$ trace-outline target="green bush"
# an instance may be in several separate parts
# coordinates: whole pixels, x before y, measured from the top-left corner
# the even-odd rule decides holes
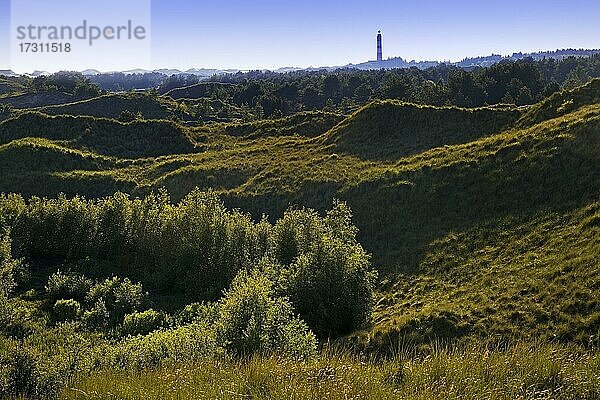
[[[127,278],[121,279],[117,277],[113,277],[95,285],[90,290],[86,299],[87,304],[95,307],[99,304],[104,304],[105,309],[109,315],[108,320],[111,326],[115,326],[121,323],[126,315],[145,308],[149,302],[149,298],[148,293],[143,291],[142,285],[138,283],[134,284]]]
[[[55,399],[62,388],[77,376],[83,376],[90,373],[92,369],[97,368],[106,353],[106,342],[101,339],[99,335],[82,332],[79,325],[75,323],[66,323],[51,327],[46,327],[18,340],[6,339],[0,334],[0,399],[18,398],[31,399]]]
[[[63,322],[75,320],[81,315],[81,307],[80,303],[75,300],[71,299],[66,300],[62,299],[56,301],[53,307],[53,313],[54,321],[59,322]]]
[[[217,195],[194,190],[178,204],[172,204],[167,193],[152,194],[142,199],[133,199],[121,193],[102,200],[88,201],[78,197],[71,199],[61,196],[52,200],[32,199],[16,223],[15,232],[28,257],[62,259],[74,268],[79,268],[82,260],[90,259],[97,260],[99,265],[110,265],[110,271],[137,281],[142,281],[154,289],[184,292],[191,301],[204,300],[216,300],[241,268],[250,267],[264,255],[269,244],[269,224],[265,222],[254,224],[249,215],[234,211],[228,211]]]
[[[4,334],[9,337],[22,339],[45,328],[47,324],[47,316],[40,311],[37,304],[17,297],[9,298],[0,295],[0,338]]]
[[[84,276],[73,273],[63,273],[60,270],[50,276],[45,287],[46,294],[50,302],[56,302],[59,300],[67,300],[71,299],[80,302],[84,301],[93,284],[92,281]]]
[[[345,203],[337,203],[324,219],[319,219],[316,214],[305,210],[287,212],[276,226],[277,237],[276,253],[282,263],[291,263],[285,272],[283,293],[288,296],[301,316],[319,337],[334,337],[349,333],[362,326],[369,320],[373,302],[373,293],[376,281],[376,272],[371,268],[370,257],[356,240],[357,229],[351,223],[352,213]]]
[[[135,336],[136,335],[146,335],[158,329],[168,327],[168,319],[165,313],[150,309],[145,311],[132,313],[125,316],[122,329],[122,334],[126,336],[129,335]]]
[[[15,396],[35,397],[38,391],[37,388],[39,377],[38,371],[36,369],[36,361],[31,354],[22,349],[19,351],[15,351],[8,357],[2,360],[2,370],[5,371],[3,375],[2,389],[0,391],[1,397]]]
[[[235,210],[229,211],[215,193],[195,190],[177,204],[173,204],[165,191],[139,199],[132,199],[127,195],[118,193],[111,197],[99,200],[71,199],[61,196],[52,200],[32,199],[20,212],[14,230],[26,255],[33,258],[62,260],[78,274],[58,272],[50,278],[46,289],[52,305],[56,300],[72,298],[79,301],[90,313],[101,299],[109,314],[108,323],[113,328],[122,324],[125,315],[148,308],[148,296],[136,282],[142,282],[154,292],[168,292],[191,301],[216,301],[230,284],[239,271],[252,269],[264,257],[272,258],[282,266],[274,276],[279,296],[288,296],[299,314],[320,337],[343,335],[367,322],[370,311],[374,277],[368,257],[356,239],[356,229],[352,224],[352,214],[345,204],[339,203],[323,218],[314,210],[289,210],[274,226],[265,219],[257,223],[248,215]],[[90,288],[91,282],[82,276],[82,272],[94,275],[119,274],[123,279],[111,278]],[[102,307],[97,315],[104,316]],[[87,319],[94,320],[92,312]]]
[[[89,260],[98,260],[97,273],[119,273],[124,279],[112,278],[90,288],[90,281],[76,274],[57,273],[50,278],[47,289],[51,301],[67,298],[82,299],[86,290],[85,302],[88,312],[102,299],[109,316],[109,326],[115,327],[121,324],[125,315],[147,308],[148,296],[135,281],[142,281],[156,292],[169,292],[184,296],[187,301],[217,300],[239,271],[252,269],[264,256],[274,258],[282,267],[276,278],[278,294],[288,297],[300,315],[320,338],[343,335],[363,325],[369,318],[375,276],[368,256],[356,239],[357,230],[352,224],[352,215],[345,203],[338,203],[323,219],[316,211],[305,209],[288,211],[273,227],[266,219],[256,224],[248,214],[227,210],[217,195],[195,190],[177,204],[172,204],[166,191],[150,195],[142,199],[134,199],[119,193],[107,199],[89,201],[78,197],[70,200],[63,196],[53,200],[32,199],[15,223],[15,231],[29,256],[62,259],[73,268],[87,272]]]
[[[334,337],[350,333],[354,330],[363,326],[369,319],[372,307],[376,273],[370,270],[369,256],[359,247],[349,246],[328,238],[323,238],[310,253],[301,255],[290,268],[285,291],[300,314],[319,337]]]
[[[19,259],[14,259],[12,255],[12,249],[10,236],[8,231],[2,235],[0,233],[0,297],[7,297],[14,291],[17,286],[25,280],[27,271],[23,260]]]
[[[274,353],[303,358],[313,355],[316,349],[316,338],[303,321],[294,315],[293,308],[286,298],[276,296],[272,281],[263,273],[258,270],[251,272],[241,271],[223,297],[219,302],[218,318],[216,325],[218,341],[232,354],[236,356],[249,356],[253,354],[265,354]]]
[[[104,301],[100,298],[89,310],[85,311],[82,318],[83,322],[87,329],[92,330],[98,330],[100,331],[105,330],[109,327],[110,321],[110,314],[108,310]]]
[[[175,320],[177,325],[181,326],[189,324],[199,320],[210,321],[214,321],[216,318],[218,310],[216,303],[193,303],[185,306],[176,316]]]
[[[130,336],[114,347],[110,353],[105,358],[109,363],[111,367],[127,370],[141,370],[158,366],[163,363],[174,362],[190,362],[216,358],[223,354],[223,349],[217,343],[213,324],[206,321],[199,321],[175,329],[155,331],[145,336]]]

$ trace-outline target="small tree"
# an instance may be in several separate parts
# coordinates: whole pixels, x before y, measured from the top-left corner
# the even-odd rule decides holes
[[[289,265],[282,280],[283,294],[289,297],[293,305],[317,336],[325,338],[346,334],[362,326],[369,320],[373,303],[373,293],[376,281],[376,272],[371,268],[370,257],[356,240],[357,229],[352,224],[352,213],[346,204],[338,202],[324,219],[320,219],[314,212],[305,210],[287,212],[274,229],[277,233],[275,253],[281,263]]]

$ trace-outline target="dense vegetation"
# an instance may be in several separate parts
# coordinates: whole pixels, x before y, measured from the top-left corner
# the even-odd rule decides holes
[[[40,351],[35,342],[43,339],[54,326],[60,338],[68,333],[90,344],[95,331],[107,339],[129,338],[113,349],[115,355],[94,361],[109,365],[148,367],[170,359],[174,360],[273,353],[299,358],[310,357],[316,351],[316,338],[334,338],[362,327],[369,320],[376,274],[371,268],[369,258],[356,240],[350,212],[344,203],[338,203],[323,219],[310,210],[290,210],[274,226],[264,220],[256,225],[249,216],[236,211],[227,211],[215,195],[195,191],[175,206],[163,194],[133,201],[123,194],[97,201],[60,198],[53,200],[31,199],[28,203],[18,196],[5,196],[0,201],[3,235],[1,253],[2,301],[3,362],[9,366],[0,377],[0,393],[34,395],[55,391],[61,375],[66,360],[52,366],[49,376],[37,377],[37,366],[20,366],[23,347],[15,347],[20,340],[27,351]],[[89,362],[88,355],[81,355],[82,359],[74,362]],[[184,304],[192,303],[178,309],[172,303]],[[25,259],[31,263],[31,270],[26,270]],[[35,310],[32,315],[20,314],[27,310]],[[162,310],[156,311],[150,307],[154,304]],[[14,253],[24,256],[15,260]]]
[[[499,104],[531,105],[561,89],[571,89],[600,76],[600,55],[596,54],[586,57],[546,58],[537,60],[526,58],[516,61],[504,61],[489,67],[462,68],[443,64],[422,70],[417,68],[361,71],[356,69],[302,71],[285,73],[254,71],[244,73],[217,75],[207,81],[193,75],[130,74],[117,73],[92,76],[88,78],[72,73],[63,73],[31,79],[23,78],[4,78],[6,83],[0,80],[0,107],[10,104],[17,108],[40,107],[75,102],[97,96],[99,91],[97,84],[106,90],[117,91],[156,89],[159,93],[175,100],[135,97],[136,101],[121,98],[99,99],[93,102],[49,109],[51,113],[60,112],[114,117],[120,114],[119,110],[149,118],[169,118],[190,122],[217,122],[248,121],[282,117],[304,111],[324,110],[329,112],[348,113],[372,100],[395,99],[413,103],[440,106],[477,107]],[[98,106],[102,112],[94,111]]]
[[[395,99],[409,102],[439,106],[452,105],[463,107],[478,107],[500,103],[523,105],[532,104],[562,88],[570,89],[580,85],[592,78],[600,77],[600,54],[588,58],[546,59],[538,61],[527,59],[514,62],[503,62],[487,68],[478,68],[468,71],[457,67],[442,65],[423,70],[415,68],[372,71],[342,70],[331,72],[319,71],[290,73],[286,74],[258,72],[213,77],[209,83],[200,82],[194,85],[180,88],[189,82],[175,76],[158,88],[160,93],[166,93],[175,99],[188,98],[215,98],[240,106],[245,105],[260,111],[267,117],[285,115],[305,110],[323,109],[347,111],[370,100],[383,99]]]
[[[441,66],[430,70],[236,75],[169,91],[169,97],[151,93],[113,93],[27,109],[5,109],[0,124],[0,200],[0,397],[127,398],[203,397],[312,398],[597,398],[600,394],[598,353],[600,330],[599,264],[600,244],[600,79],[572,88],[576,81],[596,76],[598,58],[525,61],[466,71]],[[299,92],[288,109],[270,112],[260,103],[269,91],[296,85]],[[337,78],[343,94],[307,108],[302,94],[309,86],[321,91]],[[348,81],[364,78],[378,87],[362,100],[345,101]],[[57,87],[50,76],[36,93],[81,93],[78,84]],[[387,81],[399,82],[410,78],[410,94],[381,91]],[[11,93],[32,91],[28,78],[10,79]],[[503,99],[510,90],[526,91],[532,97],[524,102]],[[449,97],[422,97],[429,81]],[[228,113],[213,114],[217,103]],[[244,98],[252,86],[258,95]]]

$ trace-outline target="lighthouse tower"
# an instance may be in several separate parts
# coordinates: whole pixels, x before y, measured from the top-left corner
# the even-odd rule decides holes
[[[378,31],[377,38],[377,61],[383,61],[382,42],[382,36],[381,31]]]

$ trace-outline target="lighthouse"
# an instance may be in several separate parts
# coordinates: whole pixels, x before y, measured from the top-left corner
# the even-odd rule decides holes
[[[382,41],[382,36],[381,31],[378,31],[377,38],[377,61],[379,62],[383,61]]]

